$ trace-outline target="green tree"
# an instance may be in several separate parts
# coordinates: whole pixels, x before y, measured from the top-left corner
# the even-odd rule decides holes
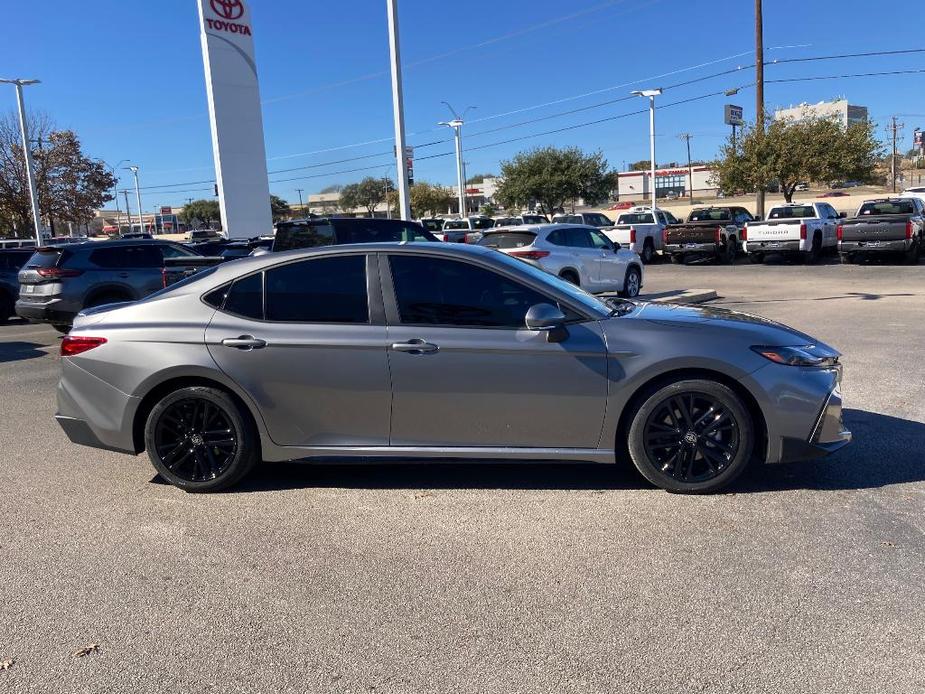
[[[69,130],[57,130],[46,115],[29,115],[30,136],[38,142],[33,151],[36,184],[40,207],[40,214],[44,219],[85,224],[94,217],[95,211],[111,200],[115,179],[104,163],[87,157],[76,134]],[[31,227],[32,218],[30,197],[25,168],[25,161],[17,114],[12,113],[0,118],[0,216],[7,218],[20,229]]]
[[[367,177],[358,183],[351,184],[344,187],[341,192],[341,205],[346,209],[351,209],[363,207],[371,217],[379,205],[386,200],[387,192],[395,189],[395,184],[386,178]]]
[[[486,202],[486,203],[482,205],[479,211],[482,215],[489,217],[494,216],[497,211],[494,205]]]
[[[218,200],[200,199],[189,203],[184,207],[179,216],[182,221],[188,225],[200,224],[205,225],[209,225],[213,222],[221,222],[220,206]]]
[[[446,213],[451,203],[452,194],[447,188],[424,181],[418,181],[410,189],[410,200],[413,217],[418,218]]]
[[[845,127],[836,120],[827,117],[794,121],[783,119],[769,121],[764,134],[752,125],[744,127],[733,145],[731,136],[721,151],[722,158],[715,166],[714,180],[724,192],[764,190],[773,182],[778,183],[786,201],[791,202],[797,184],[804,181],[828,181],[840,179],[867,181],[873,179],[883,148],[874,135],[874,124],[869,122],[853,123]]]
[[[615,184],[616,173],[608,171],[608,163],[600,152],[587,155],[576,147],[561,149],[550,146],[518,154],[513,160],[502,162],[501,167],[502,182],[495,195],[495,199],[507,208],[525,206],[535,201],[539,202],[548,214],[567,203],[582,198],[586,204],[592,205],[607,200]]]
[[[469,184],[480,184],[484,182],[486,178],[492,178],[495,176],[493,174],[485,173],[479,173],[471,176],[467,178],[466,183]]]
[[[344,187],[342,184],[333,184],[321,189],[320,194],[326,194],[337,193],[342,191]]]
[[[641,160],[636,162],[631,163],[630,168],[631,171],[649,171],[651,168],[651,160]]]
[[[274,223],[288,218],[291,213],[291,209],[288,202],[277,196],[270,194],[270,201],[272,217]]]

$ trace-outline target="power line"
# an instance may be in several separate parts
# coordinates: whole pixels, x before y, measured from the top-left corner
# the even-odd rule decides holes
[[[885,76],[908,74],[916,74],[925,73],[925,69],[909,69],[907,70],[900,70],[876,72],[835,75],[780,79],[770,80],[765,80],[766,83],[786,83],[835,79],[856,78],[862,77]]]

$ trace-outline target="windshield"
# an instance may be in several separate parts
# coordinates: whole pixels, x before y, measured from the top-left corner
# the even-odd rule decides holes
[[[621,214],[618,219],[618,224],[648,224],[653,223],[653,218],[652,214],[640,213],[629,213],[627,214]]]
[[[538,281],[553,287],[561,293],[568,295],[570,298],[590,312],[601,317],[610,316],[611,308],[594,296],[586,292],[575,285],[530,264],[500,252],[499,251],[496,258],[518,272],[526,274]]]
[[[688,221],[692,222],[707,221],[725,221],[731,219],[730,210],[722,208],[720,209],[704,209],[691,211]]]
[[[773,208],[768,215],[768,219],[785,219],[808,218],[813,218],[817,216],[814,208],[810,205],[802,205],[800,206],[788,206]]]
[[[859,211],[859,216],[880,215],[911,214],[915,213],[914,203],[910,200],[886,200],[863,203]]]

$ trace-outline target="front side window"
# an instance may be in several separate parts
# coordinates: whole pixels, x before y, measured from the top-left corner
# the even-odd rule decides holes
[[[266,297],[266,319],[271,321],[317,323],[368,323],[369,319],[366,270],[366,259],[364,255],[345,256],[307,260],[276,267],[266,271],[265,287]]]
[[[197,254],[189,250],[179,246],[169,245],[160,246],[161,251],[164,258],[189,257],[197,255]]]
[[[531,306],[542,303],[556,303],[538,292],[502,275],[487,269],[459,261],[415,256],[395,255],[390,257],[390,265],[400,319],[403,324],[416,325],[440,325],[462,327],[523,328],[527,311]]]
[[[609,249],[613,248],[612,242],[603,234],[596,230],[589,230],[589,234],[594,248],[601,249]]]

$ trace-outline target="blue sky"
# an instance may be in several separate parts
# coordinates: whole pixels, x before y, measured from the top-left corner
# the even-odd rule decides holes
[[[455,183],[454,157],[421,158],[452,152],[452,143],[422,146],[451,136],[434,124],[450,115],[440,101],[450,101],[460,110],[473,104],[464,133],[469,173],[498,171],[498,162],[524,149],[550,144],[602,151],[614,168],[648,156],[648,119],[640,114],[505,144],[494,143],[629,113],[644,107],[634,99],[560,116],[554,115],[626,96],[630,89],[674,84],[753,63],[753,3],[748,0],[470,0],[464,4],[418,0],[399,0],[408,140],[417,147],[416,179]],[[210,184],[194,183],[214,178],[195,0],[159,0],[155,2],[45,0],[39,3],[9,3],[0,55],[2,76],[41,78],[44,84],[28,89],[29,107],[49,113],[59,126],[76,129],[88,154],[114,163],[128,158],[141,166],[144,206],[180,204],[188,197],[208,197]],[[270,171],[309,167],[270,175],[272,191],[293,202],[297,187],[309,192],[389,171],[392,127],[385,1],[251,0]],[[887,14],[868,1],[772,0],[765,3],[765,43],[768,60],[920,47],[911,27],[921,27],[925,12],[918,3],[902,3]],[[693,157],[712,158],[728,131],[721,121],[724,102],[744,105],[747,118],[754,116],[754,89],[745,89],[736,97],[715,96],[673,107],[667,104],[752,82],[753,69],[669,90],[659,99],[658,163],[685,159],[679,132],[691,132]],[[925,127],[925,73],[767,85],[768,108],[842,96],[867,107],[882,129],[891,113],[904,114],[903,149],[910,147],[914,127]],[[925,53],[767,66],[767,80],[924,68]],[[0,107],[15,107],[11,88]]]

